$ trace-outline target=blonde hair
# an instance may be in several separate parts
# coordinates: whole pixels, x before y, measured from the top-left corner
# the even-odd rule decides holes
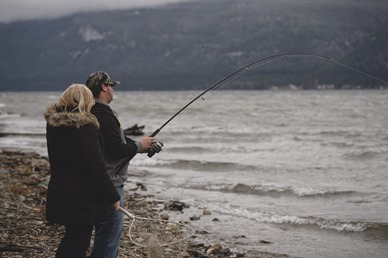
[[[72,108],[71,112],[72,111],[76,111],[77,109],[79,113],[83,115],[90,113],[90,111],[92,107],[95,103],[92,92],[83,84],[72,84],[63,92],[59,99],[58,105],[65,107],[65,110],[69,108]]]

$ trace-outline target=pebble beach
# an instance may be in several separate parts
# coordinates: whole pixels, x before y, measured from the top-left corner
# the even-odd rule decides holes
[[[0,153],[0,225],[0,257],[16,258],[23,257],[35,258],[40,257],[54,257],[56,248],[64,232],[64,227],[57,225],[49,225],[45,219],[45,205],[47,185],[49,178],[49,164],[48,159],[36,153],[19,150],[12,150],[2,149]],[[131,187],[126,195],[124,208],[142,217],[157,219],[169,220],[169,213],[178,212],[184,216],[186,204],[170,200],[160,200],[154,196],[147,193],[147,186],[140,184]],[[196,237],[210,232],[198,231],[194,229],[195,233],[187,242],[187,246],[174,257],[220,257],[291,257],[285,254],[251,251],[238,252],[226,247],[217,239],[211,242],[204,243],[199,241]],[[146,250],[133,244],[127,234],[129,220],[126,218],[123,235],[121,240],[119,257],[138,258],[151,256]],[[187,220],[179,222],[190,225],[190,220],[196,220],[200,218],[187,216]],[[210,212],[204,211],[203,216],[212,216]],[[263,240],[262,244],[270,244]]]

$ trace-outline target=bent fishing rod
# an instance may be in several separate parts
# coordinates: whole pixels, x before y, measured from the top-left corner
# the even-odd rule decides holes
[[[379,81],[385,84],[388,84],[388,81],[382,79],[340,62],[335,60],[336,59],[315,54],[315,53],[294,52],[290,53],[286,53],[278,54],[266,57],[255,61],[248,64],[229,74],[213,84],[189,102],[170,118],[160,127],[156,130],[149,136],[153,137],[156,136],[159,132],[177,116],[188,107],[197,100],[211,90],[219,86],[224,86],[228,84],[243,74],[248,71],[273,62],[278,61],[284,58],[291,57],[311,57],[316,58],[330,62],[343,67],[349,70],[357,72],[371,78]]]

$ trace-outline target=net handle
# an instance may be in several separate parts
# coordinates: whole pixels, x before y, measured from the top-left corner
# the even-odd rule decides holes
[[[123,213],[127,216],[131,218],[131,219],[135,219],[135,215],[133,214],[121,207],[119,207],[119,211],[121,211]]]

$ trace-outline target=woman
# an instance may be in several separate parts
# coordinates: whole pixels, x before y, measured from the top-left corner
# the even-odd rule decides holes
[[[94,224],[102,220],[107,216],[110,204],[118,212],[120,197],[114,187],[106,171],[103,155],[103,140],[98,128],[99,124],[95,116],[89,112],[94,103],[92,92],[83,84],[73,84],[68,87],[61,96],[58,103],[51,105],[44,114],[47,124],[46,131],[47,145],[51,171],[51,175],[47,194],[46,217],[50,223],[65,225],[65,234],[57,250],[56,258],[84,258],[89,245]]]

